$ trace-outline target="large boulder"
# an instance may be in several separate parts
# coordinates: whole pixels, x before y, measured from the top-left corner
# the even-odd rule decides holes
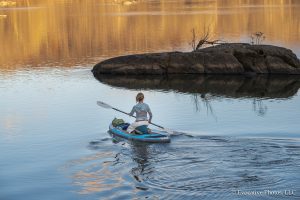
[[[254,45],[239,43],[229,43],[206,48],[191,52],[176,52],[156,53],[132,55],[122,56],[109,59],[96,64],[92,70],[94,75],[101,74],[118,74],[127,75],[132,74],[136,75],[141,74],[157,75],[168,74],[247,74],[300,74],[300,62],[296,55],[291,50],[280,47],[268,45]]]

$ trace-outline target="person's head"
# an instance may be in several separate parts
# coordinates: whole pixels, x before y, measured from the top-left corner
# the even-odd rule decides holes
[[[144,94],[142,93],[138,93],[136,97],[136,102],[142,102],[144,99]]]

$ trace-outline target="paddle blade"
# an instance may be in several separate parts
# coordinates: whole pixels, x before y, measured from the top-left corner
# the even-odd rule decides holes
[[[173,135],[174,133],[174,131],[166,128],[162,129],[166,132],[167,132],[168,135]]]
[[[97,105],[98,105],[104,108],[112,109],[113,107],[103,102],[99,101],[97,101]]]

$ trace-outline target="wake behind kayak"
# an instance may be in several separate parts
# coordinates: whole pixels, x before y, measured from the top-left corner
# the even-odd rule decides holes
[[[111,124],[110,123],[109,130],[110,134],[111,134],[114,136],[120,137],[128,140],[144,142],[153,143],[169,143],[170,141],[170,136],[164,131],[155,130],[151,130],[151,133],[143,134],[131,134],[127,132],[125,127],[121,125],[115,126],[114,126]]]

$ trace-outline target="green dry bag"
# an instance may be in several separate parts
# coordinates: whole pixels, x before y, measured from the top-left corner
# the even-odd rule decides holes
[[[114,118],[112,122],[112,125],[115,127],[119,125],[123,124],[126,122],[122,119],[120,119]]]

